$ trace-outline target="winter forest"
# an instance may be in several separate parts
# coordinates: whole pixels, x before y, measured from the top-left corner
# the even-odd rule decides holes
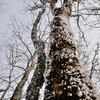
[[[100,32],[100,0],[0,0],[0,100],[100,100]]]

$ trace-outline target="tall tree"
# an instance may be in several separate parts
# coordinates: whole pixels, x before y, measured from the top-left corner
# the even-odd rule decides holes
[[[39,96],[39,92],[44,82],[44,76],[43,76],[45,69],[46,57],[45,52],[44,48],[45,50],[45,44],[42,40],[38,38],[37,33],[37,29],[38,23],[39,23],[41,18],[45,11],[45,8],[43,8],[42,11],[40,11],[38,15],[36,20],[35,21],[33,25],[31,36],[31,38],[33,42],[36,49],[36,51],[38,58],[37,66],[33,76],[31,80],[31,82],[27,90],[26,96],[26,100],[38,100]]]
[[[78,27],[82,34],[82,36],[85,41],[84,34],[81,29],[79,24],[80,20],[80,17],[84,19],[83,17],[87,14],[90,18],[90,15],[99,15],[99,13],[94,13],[96,12],[94,11],[99,12],[99,8],[89,8],[82,3],[84,7],[80,10],[79,7],[80,0],[37,0],[33,0],[34,4],[33,3],[34,6],[29,10],[34,13],[33,15],[37,14],[37,16],[34,16],[34,22],[32,27],[31,36],[31,40],[33,41],[34,47],[32,46],[33,49],[35,48],[35,55],[33,54],[33,50],[32,51],[28,44],[22,40],[25,38],[22,39],[19,37],[23,45],[26,47],[25,52],[19,50],[19,48],[14,52],[11,60],[12,62],[8,63],[13,66],[9,75],[9,80],[3,80],[6,78],[5,77],[0,79],[7,82],[8,82],[8,85],[6,89],[0,89],[0,92],[3,92],[3,95],[1,96],[1,100],[6,99],[6,95],[10,93],[9,91],[12,87],[11,94],[13,89],[13,92],[14,90],[11,100],[20,100],[26,96],[26,100],[38,100],[40,95],[40,90],[43,85],[45,81],[44,75],[48,74],[46,81],[44,100],[92,100],[96,100],[95,92],[93,88],[92,84],[89,78],[83,71],[80,64],[79,57],[77,54],[77,48],[76,43],[74,39],[74,34],[71,29],[70,26],[70,17],[76,17],[77,21],[76,22]],[[48,24],[51,20],[51,13],[46,13],[50,11],[50,8],[53,15],[54,13],[54,18],[52,22],[51,23],[51,31],[49,41],[50,39],[50,50],[48,58],[46,58],[45,51],[45,45],[47,45],[48,41],[44,42],[43,40],[44,38],[40,39],[41,35],[45,34],[45,37],[47,41],[48,39],[46,36],[47,32],[45,31],[44,30],[42,34],[41,28],[44,28],[45,25],[42,25],[48,22]],[[19,82],[19,79],[16,87],[16,84],[14,87],[13,82],[17,83],[16,82],[17,78],[16,77],[13,81],[11,78],[13,77],[13,69],[16,67],[21,70],[21,68],[24,72],[21,76],[19,75],[18,77],[22,77]],[[24,64],[21,60],[20,61],[21,57],[25,58],[24,56],[20,56],[18,59],[19,63],[15,64],[15,61],[12,61],[17,57],[19,57],[19,53],[16,56],[15,52],[19,52],[20,52],[26,56],[29,54],[27,61],[27,65],[25,68],[19,64],[20,62],[23,66]],[[97,50],[95,50],[95,54],[92,61],[92,65],[90,74],[90,78],[92,78],[94,74],[95,76],[94,70],[95,72],[95,66],[99,65],[97,63],[96,65],[97,55],[98,55],[97,51],[99,51],[97,47]],[[34,71],[31,81],[28,85],[27,91],[23,89],[28,81],[29,75],[32,70]],[[73,12],[74,14],[74,12],[78,13],[76,15],[72,15],[72,6],[73,2],[77,2],[77,12],[75,8]],[[62,4],[60,8],[56,8],[55,3],[56,5],[57,1],[61,1],[61,5]],[[37,12],[41,9],[42,9],[38,15]],[[86,60],[90,58],[88,56],[85,61],[88,62]],[[29,26],[26,25],[28,29],[30,30]],[[33,69],[35,65],[36,69],[35,70]],[[43,15],[44,14],[47,16],[42,17]],[[41,24],[42,20],[43,21],[45,22]],[[47,74],[44,72],[47,71]],[[37,60],[35,59],[37,56]],[[49,57],[49,61],[47,61],[48,59]],[[81,61],[85,63],[83,60]],[[45,20],[50,19],[47,21]],[[25,31],[24,29],[23,34]],[[18,30],[17,33],[19,33]],[[22,46],[21,49],[23,48],[24,49]],[[15,72],[17,72],[16,69]],[[47,17],[46,19],[44,18]]]
[[[95,92],[88,76],[83,72],[82,71],[78,58],[76,52],[76,45],[74,39],[74,34],[71,30],[70,25],[71,8],[72,2],[71,2],[67,0],[66,1],[64,0],[64,2],[63,6],[54,10],[54,17],[51,30],[52,30],[50,34],[50,51],[49,55],[51,62],[50,66],[50,70],[51,70],[48,76],[47,77],[47,82],[45,91],[45,95],[44,100],[96,100],[96,97]]]

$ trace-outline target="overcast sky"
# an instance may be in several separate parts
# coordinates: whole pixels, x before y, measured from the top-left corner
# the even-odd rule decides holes
[[[6,54],[5,46],[7,42],[7,38],[11,36],[12,34],[10,30],[10,25],[9,24],[11,23],[11,19],[14,17],[20,21],[23,19],[21,13],[22,13],[23,5],[22,0],[4,0],[0,1],[4,3],[3,4],[0,9],[0,71],[5,69],[4,66],[7,67],[3,64],[6,64],[6,58],[5,54]]]

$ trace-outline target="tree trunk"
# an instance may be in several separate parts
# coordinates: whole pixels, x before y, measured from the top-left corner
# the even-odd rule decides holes
[[[23,75],[21,79],[21,80],[16,87],[12,96],[10,100],[21,100],[23,88],[24,87],[26,82],[28,79],[28,77],[30,73],[34,67],[36,62],[35,61],[35,53],[32,58],[32,62],[30,66],[29,63],[30,65],[30,61],[28,61],[27,65],[26,70]]]
[[[54,17],[51,30],[50,39],[50,51],[49,55],[51,62],[51,70],[48,76],[47,77],[47,82],[45,90],[45,95],[44,100],[96,100],[95,92],[89,78],[88,77],[85,73],[83,73],[80,65],[79,62],[76,52],[76,45],[74,40],[74,36],[70,28],[70,22],[69,20],[71,12],[70,5],[66,5],[66,7],[56,8],[54,11]]]
[[[31,35],[32,40],[36,49],[37,57],[38,55],[38,60],[37,64],[36,69],[33,76],[31,80],[31,82],[28,87],[26,95],[26,100],[38,100],[39,96],[39,92],[44,82],[44,76],[43,76],[45,69],[45,64],[46,60],[45,49],[44,51],[45,47],[45,43],[40,39],[39,38],[37,35],[37,27],[39,23],[41,18],[45,11],[45,8],[43,8],[42,11],[40,11],[38,15],[36,20],[35,21],[33,25],[33,27]]]
[[[38,58],[38,64],[36,68],[35,72],[31,80],[31,82],[28,88],[26,96],[26,100],[38,100],[39,96],[39,92],[44,82],[44,76],[43,76],[45,69],[45,65],[46,57],[44,51]]]

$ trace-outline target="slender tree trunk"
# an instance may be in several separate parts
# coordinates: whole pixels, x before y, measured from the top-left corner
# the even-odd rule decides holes
[[[38,58],[38,64],[36,68],[35,72],[31,80],[31,82],[28,88],[26,96],[26,100],[38,100],[39,96],[39,92],[44,82],[44,76],[43,76],[45,68],[45,62],[46,60],[45,53],[42,53]]]
[[[45,11],[44,7],[42,10],[43,11],[40,11],[37,17],[37,18],[34,23],[33,26],[31,37],[33,42],[36,49],[37,57],[38,55],[38,60],[37,64],[36,69],[33,76],[31,80],[31,84],[30,82],[28,89],[27,90],[26,96],[26,100],[38,100],[39,96],[39,92],[44,82],[44,76],[43,76],[45,69],[45,65],[46,59],[45,52],[44,48],[45,50],[45,43],[40,39],[39,38],[37,35],[37,29],[38,23],[39,23],[41,18]]]
[[[74,36],[70,28],[70,22],[69,20],[71,12],[70,5],[66,4],[65,7],[57,8],[54,11],[54,17],[53,21],[52,26],[50,37],[51,43],[50,41],[51,46],[50,47],[50,51],[49,55],[51,62],[51,70],[48,76],[47,77],[47,82],[45,90],[45,95],[44,100],[96,100],[95,92],[89,78],[83,73],[80,65],[79,62],[78,58],[76,54],[76,47],[74,39]]]
[[[26,71],[24,73],[22,78],[21,79],[21,80],[16,87],[14,92],[10,100],[21,100],[23,88],[24,87],[26,82],[28,79],[28,77],[30,73],[34,67],[36,63],[35,60],[35,53],[31,59],[31,64],[30,66],[30,62],[29,60],[27,64]]]

